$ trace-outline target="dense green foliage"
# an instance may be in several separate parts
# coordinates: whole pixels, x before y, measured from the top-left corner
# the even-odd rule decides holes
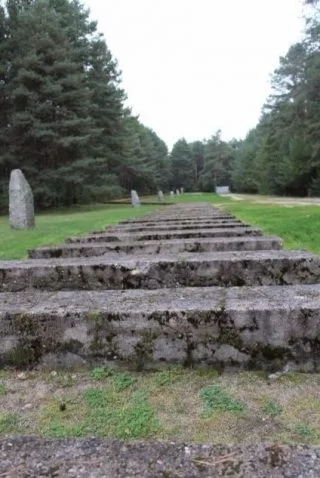
[[[320,194],[320,142],[319,137],[320,115],[320,11],[316,6],[306,22],[305,34],[302,41],[291,46],[285,56],[280,58],[280,63],[273,75],[272,82],[273,91],[265,104],[260,121],[256,128],[251,131],[237,149],[233,179],[236,190],[246,192],[255,192],[280,195],[311,196]]]
[[[158,189],[167,191],[182,187],[187,191],[214,191],[216,186],[229,185],[234,191],[286,195],[320,195],[320,144],[318,132],[320,128],[320,11],[316,1],[304,0],[311,17],[307,20],[305,35],[301,42],[292,46],[281,61],[273,76],[273,91],[263,109],[259,124],[241,141],[222,141],[219,131],[206,140],[188,143],[183,137],[174,144],[170,156],[166,145],[157,134],[134,117],[125,105],[126,95],[121,85],[121,74],[104,38],[97,30],[97,24],[90,19],[89,11],[77,0],[0,0],[0,210],[6,210],[8,199],[8,183],[10,171],[15,168],[22,169],[33,189],[36,207],[40,209],[83,203],[103,202],[127,195],[132,188],[143,194],[155,194]]]
[[[125,194],[133,187],[143,192],[155,192],[157,188],[166,186],[168,179],[167,147],[152,130],[143,126],[124,105],[126,97],[121,85],[120,73],[102,35],[98,33],[96,23],[90,20],[89,13],[78,0],[9,0],[0,3],[0,208],[6,207],[8,181],[11,169],[21,168],[32,186],[38,208],[75,204],[118,197]]]
[[[232,185],[232,172],[235,155],[236,141],[228,143],[222,140],[218,130],[210,139],[203,141],[196,141],[188,144],[185,139],[178,140],[173,147],[170,157],[171,173],[171,185],[174,190],[177,187],[183,187],[188,191],[214,191],[216,186],[228,185]]]

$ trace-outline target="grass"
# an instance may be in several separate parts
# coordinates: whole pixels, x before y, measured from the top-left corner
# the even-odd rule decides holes
[[[19,231],[11,230],[6,217],[0,217],[0,259],[19,259],[27,257],[27,250],[42,245],[49,245],[62,243],[66,237],[85,234],[93,230],[98,230],[128,218],[144,215],[156,210],[158,206],[146,206],[136,209],[120,204],[114,205],[95,205],[69,210],[63,210],[37,215],[36,221],[37,225],[35,229]],[[184,194],[174,199],[174,203],[201,202],[208,202],[225,208],[243,221],[262,228],[265,234],[280,236],[284,240],[285,248],[309,250],[320,254],[320,240],[318,231],[320,230],[320,206],[265,204],[257,204],[250,198],[240,201],[234,201],[227,197],[202,193],[200,194]],[[155,196],[146,199],[156,201]]]
[[[97,367],[91,370],[77,371],[67,383],[64,378],[69,375],[60,373],[26,372],[24,380],[19,379],[18,375],[6,370],[3,380],[6,385],[6,394],[0,396],[0,435],[21,434],[54,437],[80,437],[97,436],[124,439],[160,439],[184,442],[197,441],[217,444],[271,442],[320,445],[320,374],[295,374],[295,379],[284,377],[270,384],[262,375],[254,372],[220,373],[213,369],[186,369],[182,367],[170,367],[158,372],[129,373],[103,367]]]
[[[275,205],[254,204],[240,201],[242,202],[229,204],[225,205],[228,210],[242,220],[251,224],[262,228],[265,234],[277,235],[283,239],[285,247],[291,249],[309,250],[316,253],[320,253],[320,239],[319,235],[320,225],[320,206],[294,206],[290,207]]]
[[[116,205],[97,205],[90,208],[87,207],[70,210],[64,210],[37,215],[36,220],[36,227],[31,230],[12,230],[9,226],[7,217],[0,217],[0,259],[19,259],[27,257],[27,250],[33,248],[43,245],[50,245],[62,243],[67,237],[85,234],[91,231],[103,229],[107,226],[115,224],[122,220],[139,216],[144,215],[156,210],[157,206],[144,206],[134,209],[125,205]]]
[[[238,400],[236,400],[218,385],[215,384],[206,388],[201,391],[201,397],[205,403],[205,407],[204,416],[207,418],[220,411],[235,413],[240,413],[246,411],[246,405]]]

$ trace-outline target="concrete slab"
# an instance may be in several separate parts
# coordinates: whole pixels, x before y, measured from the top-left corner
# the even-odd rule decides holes
[[[86,236],[69,238],[65,241],[68,243],[99,242],[143,241],[173,239],[203,238],[232,237],[255,236],[262,236],[262,231],[259,229],[248,227],[234,227],[236,228],[205,229],[166,231],[142,232],[130,233],[110,232],[93,234]]]
[[[83,257],[100,256],[108,253],[131,254],[149,254],[170,253],[195,252],[208,252],[237,251],[252,251],[273,249],[278,250],[282,248],[282,242],[280,238],[267,236],[255,237],[246,236],[244,237],[189,239],[178,239],[157,241],[135,242],[111,242],[107,243],[99,242],[84,243],[63,245],[54,247],[45,247],[29,250],[29,257],[35,259],[78,257]]]
[[[113,232],[136,232],[142,231],[149,232],[158,231],[193,230],[198,228],[201,229],[219,229],[223,228],[227,229],[239,227],[251,227],[250,225],[234,220],[236,221],[220,222],[215,222],[203,224],[194,222],[190,224],[170,223],[166,223],[151,225],[124,225],[120,224],[116,226],[108,228],[108,231]],[[102,231],[97,232],[101,233]]]
[[[308,445],[292,445],[257,443],[250,445],[213,445],[198,443],[176,443],[172,441],[156,440],[133,441],[98,438],[94,437],[82,439],[71,438],[63,439],[54,439],[22,436],[0,439],[0,472],[3,477],[48,477],[54,473],[56,478],[74,477],[81,478],[137,478],[216,478],[221,477],[244,478],[314,478],[320,475],[320,447]]]
[[[35,292],[8,294],[0,294],[0,363],[9,363],[19,345],[34,347],[34,366],[48,355],[68,352],[78,355],[85,361],[104,360],[130,361],[132,367],[147,368],[150,364],[163,363],[203,364],[269,369],[292,361],[297,370],[320,371],[320,352],[317,344],[320,331],[320,284],[307,286],[219,288],[191,288],[148,291],[144,290],[91,292],[69,292],[47,293]]]
[[[306,284],[316,283],[320,281],[320,257],[309,253],[296,251],[235,252],[162,254],[154,256],[144,255],[126,257],[117,255],[86,258],[52,259],[17,261],[0,261],[0,291],[21,291],[32,288],[44,290],[87,290],[143,288],[147,289],[183,287],[190,286],[224,286],[283,285]]]

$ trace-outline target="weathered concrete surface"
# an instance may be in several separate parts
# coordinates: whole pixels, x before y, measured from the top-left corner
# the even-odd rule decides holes
[[[127,241],[142,241],[174,239],[203,238],[233,237],[254,236],[262,236],[262,231],[259,229],[248,227],[233,227],[235,228],[215,229],[203,229],[167,231],[158,231],[150,232],[144,231],[132,233],[116,232],[118,231],[107,233],[109,232],[93,234],[87,236],[77,237],[73,237],[66,240],[67,243],[99,242]]]
[[[242,478],[313,478],[320,476],[320,448],[312,446],[297,446],[262,444],[243,446],[175,443],[160,441],[129,441],[109,440],[98,438],[56,440],[32,437],[13,437],[0,439],[0,473],[7,478],[45,478],[49,477],[64,478],[207,478],[223,477]]]
[[[178,223],[170,223],[161,225],[157,224],[153,226],[151,225],[131,225],[133,226],[119,224],[119,225],[107,229],[111,232],[122,232],[126,233],[131,232],[140,232],[138,231],[149,232],[158,231],[193,230],[199,227],[203,229],[228,229],[241,227],[250,228],[252,227],[239,221],[234,220],[230,221],[221,223],[219,222],[207,223],[203,226],[202,224],[193,223],[188,225],[182,225]],[[97,232],[101,233],[102,231]]]
[[[320,371],[320,352],[318,340],[320,332],[320,285],[306,286],[235,288],[186,288],[182,290],[79,292],[0,294],[0,340],[0,365],[35,365],[50,354],[60,355],[63,364],[63,354],[75,354],[88,363],[104,360],[123,361],[138,369],[148,368],[164,362],[194,365],[203,364],[222,367],[229,366],[273,370],[290,363],[293,370]]]
[[[159,254],[155,256],[143,255],[126,257],[117,255],[112,257],[112,255],[82,259],[73,258],[65,259],[52,259],[17,261],[0,261],[0,291],[20,291],[32,288],[53,290],[86,290],[144,288],[149,289],[182,287],[219,286],[287,285],[316,283],[320,281],[320,257],[307,252],[283,251],[271,251],[201,253]]]
[[[226,213],[225,211],[220,214],[210,215],[209,214],[204,216],[200,214],[197,214],[192,217],[187,215],[186,217],[177,215],[178,216],[160,215],[156,215],[156,213],[137,218],[121,221],[121,224],[143,224],[151,222],[158,224],[170,222],[179,222],[188,224],[197,221],[210,222],[213,220],[226,220],[235,219],[235,217]]]
[[[235,366],[274,370],[290,362],[294,370],[320,371],[320,351],[318,339],[320,332],[320,284],[310,286],[218,288],[189,288],[151,291],[59,292],[55,294],[36,292],[8,294],[0,294],[0,364],[23,365],[35,365],[50,354],[62,355],[72,353],[89,363],[104,360],[124,361],[134,368],[142,369],[162,363],[204,364],[216,366]]]
[[[100,256],[108,253],[129,254],[157,254],[164,253],[201,252],[243,251],[273,250],[279,250],[283,247],[281,239],[277,237],[260,236],[254,237],[247,236],[243,237],[196,239],[175,239],[171,240],[121,243],[117,242],[80,243],[71,244],[52,247],[45,247],[29,250],[29,257],[35,259],[63,258],[74,257],[83,257]]]
[[[16,169],[11,172],[9,187],[9,218],[10,226],[15,229],[27,229],[35,227],[34,209],[33,194],[29,184],[25,178],[25,177],[20,169]]]
[[[222,218],[216,219],[217,218],[209,219],[191,219],[193,220],[183,219],[181,220],[179,219],[168,221],[163,220],[155,221],[151,218],[147,221],[124,221],[119,223],[118,226],[125,227],[140,227],[142,228],[152,226],[152,227],[156,226],[173,225],[179,224],[180,225],[185,225],[189,226],[193,225],[196,227],[204,227],[208,224],[210,225],[216,223],[221,223],[219,224],[227,223],[230,221],[234,222],[236,221],[242,225],[242,221],[232,217],[229,218]]]

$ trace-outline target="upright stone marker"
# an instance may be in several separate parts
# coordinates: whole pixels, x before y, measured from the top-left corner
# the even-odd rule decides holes
[[[140,205],[140,199],[136,191],[135,190],[131,190],[131,202],[133,207],[139,207]]]
[[[180,194],[180,190],[178,189],[176,189],[176,195],[179,196]]]
[[[174,191],[170,191],[170,197],[173,199],[175,196]]]
[[[184,189],[182,186],[180,189],[180,193],[183,194],[184,193]]]
[[[164,201],[164,195],[162,191],[160,189],[158,192],[158,199],[160,203],[163,203]]]
[[[29,184],[25,178],[21,170],[17,169],[11,172],[9,187],[9,221],[12,228],[17,229],[27,229],[35,227],[33,194]]]

